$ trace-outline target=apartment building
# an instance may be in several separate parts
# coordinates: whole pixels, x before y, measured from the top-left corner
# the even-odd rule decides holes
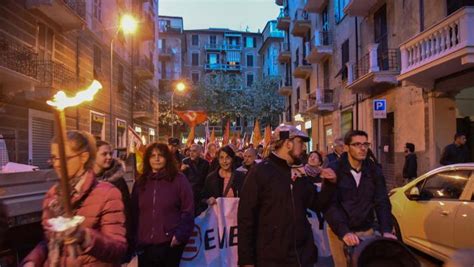
[[[262,68],[262,78],[272,77],[277,78],[280,74],[280,65],[278,59],[279,52],[281,48],[281,44],[284,39],[284,32],[279,30],[277,27],[277,20],[270,20],[266,25],[262,33],[262,44],[259,49],[258,52],[261,58]]]
[[[285,118],[302,128],[306,128],[312,136],[312,148],[330,152],[333,140],[352,129],[360,129],[368,132],[372,143],[372,148],[383,165],[388,185],[392,187],[400,184],[404,157],[404,143],[410,142],[415,144],[420,174],[439,165],[439,158],[444,146],[452,142],[454,133],[459,130],[467,133],[471,148],[474,141],[472,125],[474,83],[471,78],[474,72],[473,58],[474,34],[472,28],[474,7],[472,1],[454,0],[410,1],[380,0],[277,0],[276,4],[283,6],[277,25],[292,35],[286,38],[290,46],[279,54],[285,72],[279,92],[289,98]],[[387,99],[387,118],[374,120],[373,104],[375,99]],[[299,74],[302,67],[307,71],[304,76]],[[291,61],[301,63],[291,65]],[[306,65],[300,56],[307,60]]]
[[[157,45],[159,54],[158,71],[158,77],[160,80],[160,89],[169,90],[169,86],[175,81],[182,79],[183,48],[184,46],[183,23],[183,17],[163,16],[159,16],[159,37]]]
[[[72,95],[82,89],[95,79],[99,80],[103,86],[93,101],[66,110],[67,128],[89,131],[98,139],[109,141],[117,148],[127,148],[127,129],[129,125],[137,131],[145,142],[153,141],[157,133],[157,102],[158,80],[155,75],[153,58],[157,57],[154,42],[158,32],[155,26],[157,22],[158,0],[95,0],[91,1],[79,0],[60,1],[56,0],[4,0],[0,4],[0,132],[6,145],[8,157],[10,161],[39,166],[43,168],[49,167],[47,161],[50,155],[50,140],[54,134],[53,111],[45,102],[61,89]],[[126,36],[118,30],[119,14],[131,13],[139,20],[138,31],[134,36]],[[111,69],[111,47],[113,47],[113,69]]]

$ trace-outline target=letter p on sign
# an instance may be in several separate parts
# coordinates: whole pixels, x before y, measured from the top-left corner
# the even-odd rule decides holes
[[[373,118],[376,119],[385,119],[386,117],[386,110],[387,106],[386,103],[386,99],[374,99],[373,102]]]

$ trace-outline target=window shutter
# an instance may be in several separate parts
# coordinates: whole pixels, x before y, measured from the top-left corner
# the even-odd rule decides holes
[[[257,38],[255,37],[253,37],[253,48],[256,48],[257,47],[257,43],[256,45],[257,41]]]
[[[54,136],[54,121],[42,118],[32,117],[32,153],[32,164],[39,167],[43,169],[48,167],[49,165],[48,161],[51,155],[50,146],[52,136]]]

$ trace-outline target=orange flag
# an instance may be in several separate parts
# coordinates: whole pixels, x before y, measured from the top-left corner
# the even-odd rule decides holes
[[[189,133],[187,140],[186,147],[190,147],[193,143],[194,145],[195,131],[195,126],[192,126]]]
[[[205,111],[198,111],[188,110],[186,111],[176,111],[176,114],[190,127],[192,127],[200,124],[206,121],[208,117]]]
[[[264,138],[264,146],[266,147],[270,145],[271,139],[271,126],[269,125],[267,125],[265,129]]]
[[[230,120],[228,120],[226,126],[225,131],[223,137],[222,146],[224,146],[228,144],[229,143],[230,133]]]
[[[253,139],[251,143],[256,147],[259,145],[262,139],[258,120],[257,118],[254,128],[253,135]]]

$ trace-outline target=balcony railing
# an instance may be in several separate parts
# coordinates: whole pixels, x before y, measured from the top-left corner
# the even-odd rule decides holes
[[[278,61],[281,63],[290,63],[291,59],[291,53],[290,51],[288,42],[282,42],[281,45],[280,51],[278,57]]]
[[[215,50],[219,51],[223,49],[223,45],[222,44],[214,43],[209,43],[205,45],[205,49],[208,50]]]
[[[355,91],[364,91],[379,88],[386,88],[395,85],[398,83],[396,76],[400,73],[400,65],[399,50],[394,49],[390,49],[379,51],[378,44],[371,44],[369,47],[369,53],[365,55],[355,64],[347,63],[348,73],[348,87]]]
[[[286,79],[282,79],[280,82],[280,84],[279,88],[278,93],[283,96],[287,96],[291,95],[292,91],[292,84],[291,79],[287,78]]]
[[[21,74],[25,75],[32,78],[36,78],[37,74],[36,55],[33,50],[17,42],[3,34],[0,34],[0,66]]]
[[[371,63],[371,53],[367,54],[360,59],[358,63],[354,65],[354,72],[353,70],[354,76],[354,81],[362,77],[370,72],[389,71],[399,72],[400,68],[399,51],[395,49],[390,49],[388,50],[377,53],[376,58],[376,64]]]
[[[170,60],[174,54],[173,50],[170,48],[166,48],[167,47],[163,48],[159,48],[158,53],[159,51],[158,57],[159,55],[159,59],[163,61],[168,60]]]
[[[288,30],[291,22],[291,18],[290,18],[288,9],[286,6],[285,8],[281,8],[280,11],[279,15],[277,19],[277,27],[278,29],[283,31]]]
[[[205,70],[211,71],[224,70],[225,70],[225,66],[224,64],[216,63],[206,63],[205,66]]]
[[[224,44],[223,47],[226,50],[242,50],[242,45],[240,44]]]
[[[86,11],[86,0],[26,0],[26,7],[30,9],[36,9],[40,10],[43,14],[66,30],[78,29],[82,27],[85,23]]]
[[[135,72],[139,79],[143,79],[144,80],[148,79],[152,79],[154,75],[154,65],[152,61],[149,57],[143,56],[137,56],[139,57],[135,57]]]
[[[333,41],[332,32],[328,31],[315,31],[314,34],[313,38],[311,40],[311,51],[307,58],[309,62],[318,62],[325,59],[328,56],[332,55],[333,51],[333,45],[332,47]]]
[[[401,56],[401,73],[398,80],[407,80],[425,86],[432,86],[436,79],[450,75],[471,68],[474,61],[474,7],[464,7],[447,17],[442,21],[421,33],[418,34],[400,46]]]
[[[307,32],[311,29],[311,21],[309,20],[309,16],[307,12],[306,11],[302,9],[301,9],[296,10],[293,26],[292,33],[295,36],[302,37],[306,36]]]
[[[161,33],[170,33],[181,34],[182,32],[182,28],[178,27],[174,27],[170,25],[166,24],[161,24],[159,27],[160,34]]]
[[[133,111],[133,115],[134,119],[144,119],[149,120],[153,119],[154,115],[154,112],[153,103],[143,100],[139,100],[134,105]]]
[[[49,60],[40,60],[36,62],[38,67],[37,78],[40,82],[37,87],[49,88],[56,89],[65,89],[74,90],[77,86],[76,75],[74,71],[68,68],[64,64]]]
[[[327,6],[328,2],[328,0],[305,0],[305,5],[304,9],[308,12],[319,13],[323,10],[323,8]]]

